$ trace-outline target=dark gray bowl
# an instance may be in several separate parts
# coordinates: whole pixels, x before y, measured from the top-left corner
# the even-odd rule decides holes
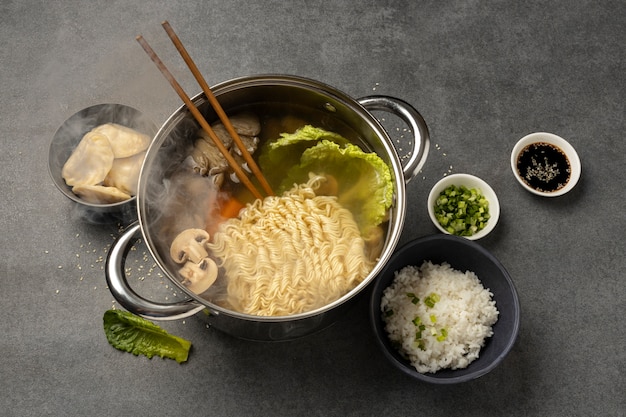
[[[110,215],[122,215],[136,211],[136,196],[128,200],[121,202],[109,204],[96,204],[85,201],[72,192],[71,188],[65,182],[62,176],[62,170],[63,166],[84,135],[96,126],[107,123],[115,123],[129,127],[153,137],[156,133],[158,127],[137,109],[123,104],[98,104],[84,109],[76,113],[69,118],[58,128],[49,146],[49,173],[56,187],[68,198],[77,204],[87,217],[94,218]]]
[[[408,375],[419,380],[436,384],[451,384],[469,381],[488,373],[501,363],[513,346],[517,337],[520,325],[520,306],[516,290],[509,274],[496,258],[476,242],[456,236],[439,234],[413,240],[396,251],[375,281],[370,302],[370,316],[374,332],[382,350],[391,363]],[[464,271],[469,270],[474,272],[482,282],[483,286],[491,291],[499,312],[499,319],[493,327],[493,336],[487,339],[485,345],[481,350],[479,358],[463,369],[453,370],[446,369],[433,373],[421,374],[406,360],[398,352],[390,343],[381,317],[380,308],[382,293],[393,281],[395,272],[408,265],[420,266],[426,260],[436,263],[448,262],[454,269]]]

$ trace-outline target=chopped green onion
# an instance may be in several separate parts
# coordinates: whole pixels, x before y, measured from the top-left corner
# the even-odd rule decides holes
[[[436,200],[434,208],[435,216],[440,225],[450,234],[462,236],[470,236],[483,229],[486,225],[490,217],[488,200],[481,194],[480,190],[473,188],[470,189],[462,185],[461,186],[451,185],[444,190]]]
[[[435,307],[434,306],[440,299],[439,295],[435,293],[432,293],[424,299],[424,303],[427,307],[431,308]]]
[[[411,300],[412,304],[418,304],[420,300],[419,299],[414,293],[408,293],[406,294]]]
[[[423,351],[425,351],[426,350],[425,345],[426,344],[422,341],[421,340],[418,344],[418,348]]]
[[[436,323],[437,320],[435,315],[431,314],[430,317],[431,324],[432,323]]]
[[[444,341],[447,337],[448,334],[446,329],[444,328],[442,328],[439,336],[438,335],[436,339],[439,343],[440,342]]]

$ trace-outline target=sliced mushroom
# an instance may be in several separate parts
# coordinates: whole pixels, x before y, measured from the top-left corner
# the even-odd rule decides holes
[[[226,177],[232,178],[235,183],[239,181],[223,155],[212,139],[204,130],[200,130],[190,154],[191,158],[186,160],[185,164],[191,167],[193,171],[204,176],[210,176],[218,187],[222,186]],[[261,127],[259,118],[251,113],[243,113],[231,117],[230,120],[248,152],[253,155],[259,144],[259,134]],[[210,126],[225,147],[241,166],[245,163],[240,148],[234,145],[232,138],[223,124],[219,122]]]
[[[236,132],[240,135],[251,136],[255,136],[259,134],[261,130],[261,126],[259,117],[254,114],[250,112],[245,112],[230,116],[230,120]]]
[[[218,273],[218,268],[215,262],[209,258],[204,258],[198,263],[189,261],[178,271],[183,278],[182,284],[186,286],[188,289],[196,294],[200,294],[208,289],[216,280]]]
[[[178,263],[182,263],[189,260],[190,261],[197,264],[204,258],[208,257],[208,253],[206,249],[206,245],[209,240],[209,235],[204,229],[200,229],[190,228],[192,229],[187,229],[178,234],[171,244],[170,250],[170,254],[173,260]]]
[[[242,142],[248,153],[252,154],[257,150],[258,146],[260,140],[258,136],[253,136],[241,135],[240,138]],[[231,147],[231,153],[235,153],[238,155],[242,156],[242,151],[236,146]]]
[[[197,166],[194,170],[204,176],[211,170],[217,170],[221,172],[228,170],[228,163],[221,154],[216,145],[201,138],[195,141],[191,155]]]

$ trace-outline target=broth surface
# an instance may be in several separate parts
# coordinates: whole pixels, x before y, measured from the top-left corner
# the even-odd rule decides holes
[[[207,177],[189,171],[183,162],[197,137],[200,129],[196,124],[196,131],[188,125],[181,131],[171,133],[180,136],[172,139],[178,149],[173,162],[163,162],[169,165],[164,171],[168,173],[163,180],[163,185],[159,185],[161,195],[154,199],[159,204],[151,204],[149,217],[154,224],[149,226],[158,242],[154,242],[162,259],[171,271],[179,270],[180,266],[172,261],[169,255],[169,247],[175,236],[183,230],[190,228],[206,229],[212,235],[217,232],[219,225],[225,221],[221,214],[224,205],[229,201],[235,199],[243,205],[254,203],[255,199],[243,185],[229,177],[219,188],[215,187]],[[227,113],[231,116],[245,112],[251,112],[259,117],[261,125],[258,148],[252,156],[257,162],[264,146],[280,137],[281,133],[292,133],[306,125],[311,125],[340,135],[367,153],[372,152],[352,128],[329,112],[321,110],[313,110],[307,107],[282,103],[258,103],[231,109]],[[227,292],[229,278],[222,268],[214,285],[200,295],[215,304],[231,309]],[[363,240],[373,239],[375,243],[365,248],[371,264],[370,270],[384,246],[389,224],[386,219],[371,236],[362,236]],[[276,167],[283,172],[263,172],[272,187],[276,191],[289,167]],[[205,115],[210,124],[216,123],[216,117]],[[248,175],[254,184],[258,184],[253,175]],[[296,165],[300,161],[294,160],[292,164]],[[341,184],[342,178],[336,178]]]
[[[570,164],[565,154],[559,147],[548,143],[538,142],[526,146],[520,153],[517,160],[517,170],[524,182],[531,187],[538,191],[545,192],[554,192],[564,187],[569,180],[571,171]]]

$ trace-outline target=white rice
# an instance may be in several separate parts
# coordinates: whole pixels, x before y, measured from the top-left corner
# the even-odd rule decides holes
[[[435,372],[444,368],[461,369],[466,367],[477,358],[486,338],[493,336],[492,325],[496,323],[499,313],[492,298],[493,294],[483,286],[476,275],[472,271],[459,272],[446,263],[439,265],[426,261],[420,267],[408,266],[396,272],[393,283],[382,293],[381,310],[386,332],[392,342],[403,356],[421,373]],[[432,294],[436,294],[439,299],[431,308],[423,302]],[[419,301],[414,303],[417,297]]]

